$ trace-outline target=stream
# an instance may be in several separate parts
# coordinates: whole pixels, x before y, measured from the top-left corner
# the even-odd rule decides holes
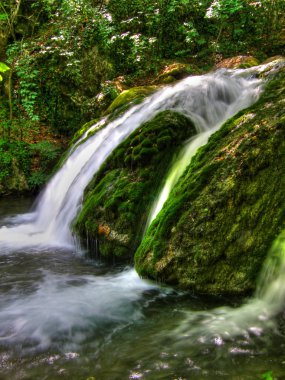
[[[39,251],[34,247],[0,254],[0,380],[64,379],[85,380],[92,377],[97,380],[122,379],[259,379],[271,370],[274,378],[283,379],[285,372],[285,344],[282,314],[276,323],[272,320],[263,327],[254,324],[247,329],[227,338],[217,333],[205,334],[214,309],[222,311],[225,306],[237,309],[245,300],[221,297],[199,297],[140,279],[131,267],[110,266],[88,258],[88,254],[62,248],[51,248]],[[31,199],[20,199],[0,200],[1,225],[13,223],[13,215],[27,211],[31,204]]]

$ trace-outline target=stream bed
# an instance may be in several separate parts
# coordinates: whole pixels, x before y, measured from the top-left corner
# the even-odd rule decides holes
[[[134,379],[227,379],[260,379],[272,370],[272,378],[285,379],[285,339],[283,334],[282,317],[263,328],[255,325],[232,335],[206,333],[213,318],[212,309],[216,310],[215,319],[225,315],[223,307],[238,308],[243,301],[239,299],[220,297],[199,297],[151,282],[140,279],[132,267],[108,266],[98,261],[89,259],[88,255],[65,249],[47,249],[38,251],[34,248],[0,253],[0,380],[64,379],[85,380],[92,378],[97,380]],[[31,199],[1,199],[0,206],[1,226],[13,223],[13,219],[7,220],[7,216],[27,211],[31,204]]]

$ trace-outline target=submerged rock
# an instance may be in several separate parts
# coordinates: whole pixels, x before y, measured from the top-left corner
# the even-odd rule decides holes
[[[276,237],[285,226],[285,199],[284,195],[285,181],[285,71],[283,67],[267,85],[263,94],[259,101],[248,109],[244,110],[224,124],[222,128],[211,137],[206,145],[199,150],[184,174],[173,190],[159,215],[150,227],[135,256],[136,268],[140,275],[185,288],[200,293],[243,293],[252,291],[256,286],[257,278],[269,248]]]
[[[82,210],[75,223],[75,229],[83,239],[98,240],[100,253],[104,257],[132,258],[144,231],[149,209],[159,189],[161,180],[165,175],[178,148],[183,142],[196,133],[195,128],[191,121],[182,115],[171,111],[164,111],[157,115],[151,120],[142,125],[114,150],[110,157],[106,160],[86,190]]]

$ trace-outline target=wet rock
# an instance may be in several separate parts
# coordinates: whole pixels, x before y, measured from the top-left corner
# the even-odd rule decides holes
[[[240,55],[233,57],[224,59],[218,63],[216,64],[216,68],[224,68],[233,69],[244,68],[248,68],[259,65],[258,61],[255,57],[251,56]]]

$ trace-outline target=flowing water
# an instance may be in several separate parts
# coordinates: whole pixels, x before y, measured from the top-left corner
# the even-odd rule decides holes
[[[0,256],[0,380],[68,379],[73,380],[85,380],[91,376],[99,380],[119,379],[212,379],[257,379],[270,369],[279,380],[285,377],[285,343],[282,326],[273,323],[273,319],[258,319],[255,314],[248,312],[248,325],[235,326],[237,331],[233,332],[227,323],[230,319],[230,312],[242,317],[244,310],[238,299],[194,297],[190,294],[141,280],[132,268],[108,267],[99,262],[89,260],[75,251],[61,248],[50,248],[39,252],[34,249],[11,252]],[[17,199],[14,204],[10,201],[11,214],[17,212],[16,205],[22,210],[29,203]],[[1,214],[10,212],[5,201],[0,206]]]
[[[270,285],[261,287],[254,298],[242,304],[236,299],[198,297],[140,279],[132,268],[111,267],[89,259],[76,250],[69,226],[80,208],[83,190],[101,164],[117,145],[142,123],[163,109],[174,109],[191,117],[197,127],[198,135],[186,144],[166,181],[167,187],[171,188],[196,150],[227,118],[256,100],[260,91],[260,82],[249,77],[247,72],[225,72],[221,71],[201,77],[187,78],[176,85],[160,91],[116,120],[109,123],[105,120],[90,129],[98,132],[86,140],[87,132],[71,151],[69,157],[48,185],[29,213],[19,214],[29,207],[29,200],[4,201],[0,203],[0,365],[0,379],[86,379],[91,376],[97,379],[257,379],[271,369],[280,380],[285,373],[285,363],[282,315],[276,324],[275,316],[281,312],[285,293],[285,280],[280,269],[284,266],[285,247],[283,234],[277,239],[264,271],[262,282]],[[102,123],[107,125],[100,129]]]

